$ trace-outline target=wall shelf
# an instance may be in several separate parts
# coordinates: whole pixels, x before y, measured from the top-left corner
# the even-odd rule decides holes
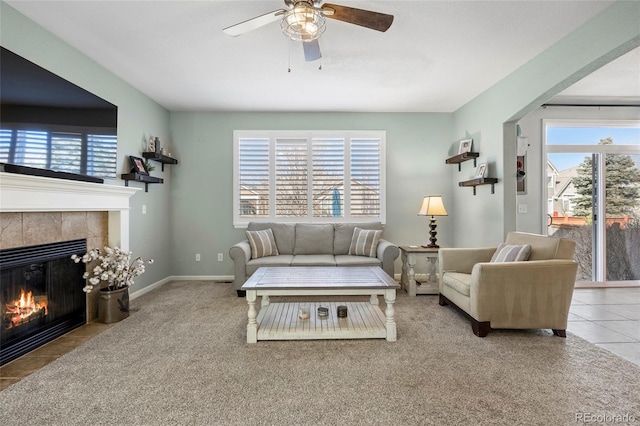
[[[476,187],[480,185],[491,185],[491,193],[494,194],[495,192],[494,185],[498,182],[498,178],[477,178],[470,180],[459,182],[459,187],[473,187],[473,195],[476,195]]]
[[[164,179],[156,177],[147,175],[143,175],[136,173],[128,173],[126,174],[122,174],[121,177],[125,182],[125,186],[128,186],[129,181],[134,181],[141,182],[145,183],[145,192],[148,192],[148,184],[153,183],[158,183],[162,184]]]
[[[152,152],[143,152],[142,154],[145,159],[156,161],[161,163],[161,168],[164,173],[164,164],[178,164],[178,160],[174,158],[160,153]]]
[[[473,160],[475,168],[477,166],[476,161],[480,154],[477,152],[466,152],[447,158],[445,161],[446,164],[458,164],[458,171],[461,171],[461,163],[466,161]]]

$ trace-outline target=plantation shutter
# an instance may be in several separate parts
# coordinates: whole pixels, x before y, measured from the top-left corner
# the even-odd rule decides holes
[[[351,140],[351,162],[350,167],[351,171],[350,212],[351,216],[380,216],[381,196],[381,141],[376,138],[363,138],[357,139],[355,138]]]
[[[314,139],[312,142],[312,157],[313,217],[343,217],[345,162],[345,154],[344,150],[345,144],[344,138],[328,138],[324,139]]]
[[[239,204],[238,208],[239,216],[248,218],[263,217],[269,217],[269,177],[270,173],[269,164],[269,138],[241,138],[238,143],[238,186],[237,190],[239,195],[238,200]]]
[[[117,135],[95,134],[87,134],[87,174],[100,177],[109,178],[116,178],[117,142]]]
[[[273,221],[319,223],[375,221],[385,222],[385,131],[264,131],[234,131],[234,226],[243,227],[252,221],[267,222]]]
[[[276,139],[275,144],[275,187],[276,217],[303,217],[308,215],[308,195],[309,191],[308,168],[308,145],[306,139]]]
[[[49,136],[48,132],[43,131],[17,130],[16,147],[14,157],[14,163],[21,164],[30,167],[49,168],[49,163],[48,155],[49,151]]]
[[[10,154],[12,137],[13,133],[11,129],[0,129],[0,162],[5,162],[5,163],[9,162],[9,158]]]
[[[82,134],[77,133],[59,132],[51,132],[51,164],[47,167],[61,172],[78,173],[82,173],[81,167],[82,145]]]

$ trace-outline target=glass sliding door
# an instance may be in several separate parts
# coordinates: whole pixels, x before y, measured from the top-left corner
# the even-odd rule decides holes
[[[605,161],[606,202],[604,206],[606,220],[605,225],[605,246],[606,268],[605,280],[611,282],[619,281],[640,280],[640,223],[638,214],[638,207],[640,203],[640,155],[605,154]]]
[[[547,198],[544,202],[547,210],[545,220],[549,235],[569,238],[576,242],[576,259],[579,263],[577,281],[606,283],[636,281],[640,280],[640,127],[637,123],[620,127],[606,126],[582,126],[546,123],[546,150],[547,154],[546,171],[546,188]]]

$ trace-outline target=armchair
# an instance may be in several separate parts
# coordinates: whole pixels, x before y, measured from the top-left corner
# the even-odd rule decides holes
[[[493,329],[551,329],[556,336],[566,337],[567,320],[574,287],[578,264],[573,258],[575,250],[575,242],[565,239],[511,231],[504,242],[511,245],[532,245],[528,261],[490,262],[497,247],[477,248],[440,248],[439,253],[439,302],[441,306],[452,305],[471,321],[473,333],[483,338]]]

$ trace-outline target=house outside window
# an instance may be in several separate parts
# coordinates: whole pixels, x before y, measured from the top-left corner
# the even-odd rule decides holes
[[[234,226],[243,227],[252,221],[263,221],[321,223],[342,222],[385,221],[385,131],[235,131],[234,139]]]

